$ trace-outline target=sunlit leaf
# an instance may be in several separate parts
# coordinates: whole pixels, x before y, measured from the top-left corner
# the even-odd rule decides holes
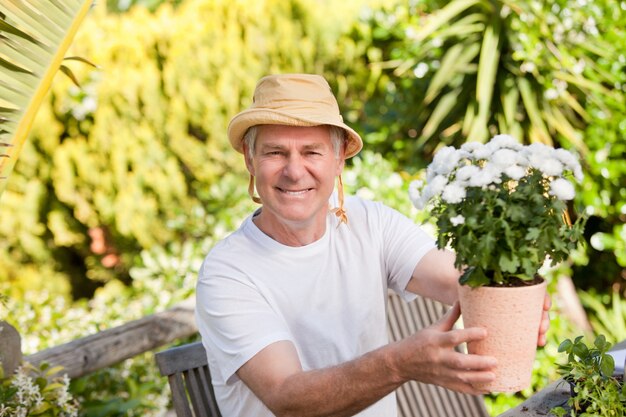
[[[428,19],[425,25],[419,30],[415,36],[416,40],[423,40],[442,26],[449,23],[452,19],[470,7],[480,2],[479,0],[456,0],[449,3],[443,8],[432,14]]]
[[[4,191],[8,177],[13,169],[29,132],[36,113],[47,92],[69,46],[91,5],[92,0],[60,0],[54,1],[28,0],[11,0],[0,3],[0,31],[4,39],[0,46],[0,72],[3,80],[0,84],[0,103],[4,103],[3,108],[11,108],[11,113],[1,111],[0,119],[0,151],[4,157],[0,158],[0,195]]]
[[[476,89],[476,98],[479,107],[478,112],[478,117],[474,122],[469,134],[469,139],[483,141],[487,136],[487,125],[491,112],[491,102],[495,86],[495,82],[500,55],[500,50],[499,46],[500,38],[500,21],[499,17],[493,17],[486,28],[480,50],[480,54],[478,74]]]

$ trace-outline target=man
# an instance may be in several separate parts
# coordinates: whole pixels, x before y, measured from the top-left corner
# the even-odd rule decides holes
[[[222,416],[228,417],[297,416],[361,416],[384,417],[397,415],[394,390],[407,381],[415,380],[473,394],[481,394],[472,384],[493,380],[495,359],[456,352],[457,345],[486,337],[486,330],[478,328],[453,329],[459,315],[456,288],[460,272],[454,268],[454,254],[437,249],[432,239],[405,216],[381,204],[350,197],[344,201],[341,179],[345,159],[356,155],[362,147],[360,135],[343,123],[336,100],[327,82],[320,75],[290,74],[265,77],[258,82],[251,107],[234,117],[227,132],[234,149],[243,153],[250,176],[250,197],[263,205],[235,232],[217,245],[208,255],[201,269],[197,289],[197,318]],[[388,288],[410,300],[417,293],[454,306],[437,324],[396,343],[388,343],[386,328],[385,303]],[[539,335],[542,340],[547,328],[547,313]],[[338,182],[338,193],[333,193],[336,178]]]

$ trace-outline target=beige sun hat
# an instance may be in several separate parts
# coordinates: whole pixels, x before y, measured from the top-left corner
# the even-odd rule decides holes
[[[243,153],[243,137],[248,128],[257,125],[272,124],[294,126],[307,126],[330,125],[342,128],[346,133],[346,158],[354,156],[361,150],[363,143],[358,133],[344,123],[340,113],[338,104],[327,81],[322,76],[311,74],[283,74],[266,76],[259,80],[254,91],[253,102],[249,108],[236,115],[230,122],[228,128],[228,136],[233,147],[239,152]]]

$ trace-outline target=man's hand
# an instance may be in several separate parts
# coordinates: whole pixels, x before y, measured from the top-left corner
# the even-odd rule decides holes
[[[457,301],[450,310],[436,323],[422,330],[410,337],[396,343],[399,347],[397,356],[395,360],[397,371],[405,380],[415,380],[426,383],[434,384],[457,391],[476,395],[486,393],[475,388],[472,384],[490,382],[495,379],[494,369],[497,364],[496,359],[492,357],[460,353],[454,349],[460,344],[472,341],[481,340],[487,336],[487,330],[480,328],[454,329],[453,327],[460,314],[460,308]]]
[[[485,393],[471,385],[476,383],[489,382],[495,379],[496,358],[460,353],[454,349],[458,345],[486,337],[486,330],[479,328],[456,329],[452,328],[461,314],[458,301],[438,322],[402,340],[382,347],[351,361],[333,367],[303,372],[295,347],[288,341],[276,342],[262,350],[236,372],[245,384],[278,416],[351,416],[377,401],[407,381],[414,380],[476,395]]]

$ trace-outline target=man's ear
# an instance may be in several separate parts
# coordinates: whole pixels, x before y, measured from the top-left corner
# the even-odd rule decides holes
[[[336,175],[341,175],[345,166],[345,151],[346,147],[344,142],[344,144],[339,153],[339,163],[337,169]]]
[[[244,143],[243,146],[243,150],[244,158],[247,169],[252,176],[256,175],[255,174],[254,171],[254,167],[252,161],[252,160],[249,156],[248,146]]]

